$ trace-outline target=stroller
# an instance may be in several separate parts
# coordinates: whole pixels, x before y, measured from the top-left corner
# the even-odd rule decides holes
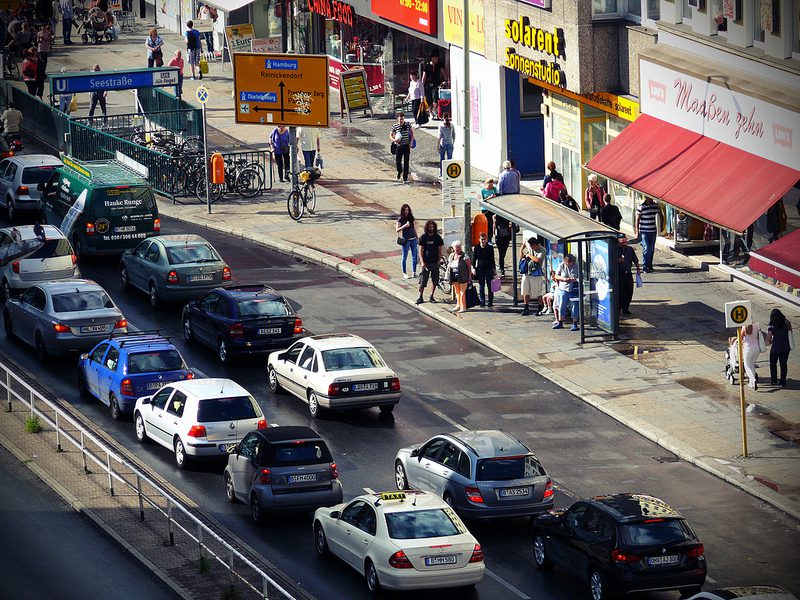
[[[746,374],[742,375],[740,371],[738,348],[738,342],[735,338],[730,345],[725,351],[725,377],[732,385],[736,385],[737,381],[737,376],[746,376]]]
[[[112,41],[112,36],[109,30],[109,26],[106,14],[98,8],[92,8],[89,12],[85,20],[78,26],[77,30],[81,35],[81,39],[84,45],[90,42],[97,44],[103,40],[110,42]]]

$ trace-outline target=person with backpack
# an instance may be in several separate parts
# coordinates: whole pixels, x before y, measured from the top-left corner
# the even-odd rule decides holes
[[[521,315],[526,316],[530,314],[530,310],[529,305],[531,297],[537,298],[537,304],[540,304],[542,287],[541,280],[545,257],[545,252],[537,238],[531,237],[525,242],[520,250],[518,270],[522,276],[521,285],[521,293],[523,297],[524,306]],[[538,307],[534,310],[538,311]]]
[[[200,61],[201,41],[199,30],[194,29],[192,20],[186,22],[187,30],[184,34],[187,46],[187,60],[190,66],[191,74],[191,79],[195,80],[196,70],[199,75],[199,79],[203,80],[203,75],[198,66]]]
[[[559,202],[561,192],[567,189],[564,183],[558,179],[551,178],[544,188],[543,191],[544,196],[551,200],[555,202]]]

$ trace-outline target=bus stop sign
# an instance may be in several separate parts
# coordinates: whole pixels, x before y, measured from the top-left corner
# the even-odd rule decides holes
[[[752,323],[752,318],[751,301],[737,301],[735,302],[729,302],[725,304],[726,327],[731,328],[739,327],[744,325],[748,325]]]

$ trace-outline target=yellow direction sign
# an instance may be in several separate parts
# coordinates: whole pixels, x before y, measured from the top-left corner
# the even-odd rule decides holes
[[[752,316],[751,301],[738,301],[725,303],[726,327],[731,327],[731,328],[749,324],[752,323]]]
[[[236,123],[323,127],[329,127],[328,56],[314,55],[238,53],[233,55]]]

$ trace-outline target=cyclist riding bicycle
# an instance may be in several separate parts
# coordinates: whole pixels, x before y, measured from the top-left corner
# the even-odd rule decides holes
[[[8,138],[19,137],[19,127],[23,117],[22,113],[17,109],[13,103],[9,103],[7,108],[0,116],[0,122],[4,135]]]

